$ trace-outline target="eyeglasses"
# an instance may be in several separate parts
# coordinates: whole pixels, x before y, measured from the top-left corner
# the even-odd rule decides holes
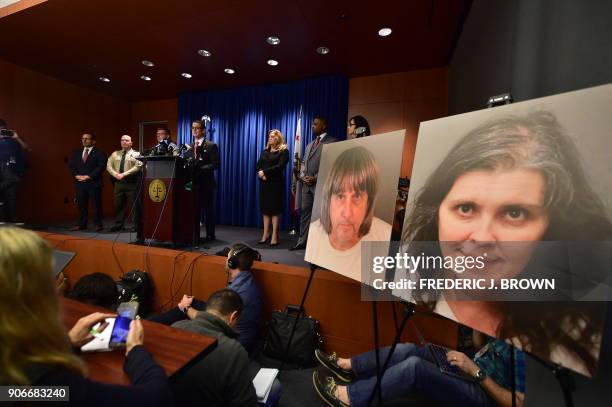
[[[82,137],[82,139],[83,141],[88,140],[92,140],[92,138],[86,137]]]
[[[356,125],[355,123],[350,123],[349,121],[348,125],[349,127],[353,126],[357,126]]]

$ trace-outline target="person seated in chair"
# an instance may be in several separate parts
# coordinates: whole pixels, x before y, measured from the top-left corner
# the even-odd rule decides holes
[[[255,260],[261,260],[258,252],[245,244],[238,243],[233,245],[228,253],[225,268],[228,278],[228,284],[226,288],[235,291],[241,298],[244,304],[244,309],[236,325],[236,330],[239,334],[238,340],[249,354],[254,351],[257,343],[263,305],[263,300],[260,286],[254,279],[251,269]],[[176,322],[185,319],[194,320],[200,311],[205,308],[205,303],[191,296],[185,295],[176,307],[164,313],[152,317],[151,320],[167,325],[171,325]]]
[[[118,295],[116,283],[109,275],[97,272],[82,276],[74,286],[68,295],[69,298],[85,303],[110,309],[115,309],[117,305]]]
[[[472,360],[462,352],[451,350],[446,353],[447,362],[458,369],[464,377],[463,378],[443,373],[434,361],[428,348],[410,343],[398,344],[391,357],[389,365],[383,376],[380,387],[383,402],[409,396],[415,392],[436,403],[442,405],[499,406],[507,407],[512,405],[511,352],[514,352],[514,377],[516,400],[516,406],[523,406],[525,387],[525,362],[524,353],[497,339],[489,338]],[[349,358],[338,358],[335,353],[328,355],[318,349],[314,352],[318,360],[326,369],[314,370],[313,375],[313,383],[318,394],[328,405],[341,407],[350,406],[367,406],[377,380],[376,373],[376,353],[372,351]],[[390,351],[390,347],[380,349],[379,354],[381,369]],[[484,335],[474,331],[474,343],[477,347],[483,344]],[[377,396],[372,405],[377,405]]]
[[[180,377],[173,381],[172,390],[175,404],[180,405],[235,406],[257,406],[257,397],[252,381],[257,372],[249,368],[249,359],[247,353],[237,340],[238,334],[234,329],[244,308],[243,300],[236,292],[229,289],[223,289],[212,294],[207,301],[205,311],[198,311],[194,319],[178,321],[171,326],[215,338],[218,342],[214,350],[185,371]]]

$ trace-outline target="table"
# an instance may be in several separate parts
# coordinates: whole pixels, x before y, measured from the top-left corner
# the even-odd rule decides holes
[[[199,360],[216,347],[217,339],[163,325],[152,321],[142,320],[144,331],[144,347],[162,367],[170,379],[179,375],[188,367]],[[125,357],[125,349],[121,348],[110,352],[84,353],[80,355],[87,365],[89,378],[95,381],[111,384],[130,384],[130,380],[123,370],[123,365]],[[63,322],[68,330],[82,317],[95,312],[111,313],[108,310],[62,297],[61,302],[63,310]]]

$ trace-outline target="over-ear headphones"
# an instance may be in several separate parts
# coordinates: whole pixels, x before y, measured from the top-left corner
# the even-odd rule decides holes
[[[241,244],[242,246],[233,252],[231,256],[228,259],[227,264],[230,269],[237,269],[239,265],[239,254],[249,251],[253,254],[254,261],[261,261],[261,256],[259,252],[251,247],[245,244]]]

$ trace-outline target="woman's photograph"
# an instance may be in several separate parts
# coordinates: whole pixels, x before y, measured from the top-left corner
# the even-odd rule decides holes
[[[532,265],[538,246],[552,242],[595,241],[604,242],[612,240],[612,223],[602,199],[592,188],[574,141],[565,131],[554,114],[548,111],[540,110],[522,114],[508,114],[475,127],[461,138],[428,176],[422,187],[412,193],[403,229],[402,246],[406,252],[456,259],[464,256],[483,257],[484,268],[458,276],[455,270],[417,270],[417,278],[472,277],[478,273],[488,281],[538,275],[540,264]],[[411,294],[416,302],[423,303],[439,313],[486,334],[507,340],[539,357],[562,365],[588,376],[595,375],[600,350],[605,304],[593,302],[547,301],[521,301],[501,296],[495,301],[477,298],[464,300],[439,290],[414,290]],[[541,275],[550,275],[552,270],[548,269]],[[556,265],[555,270],[568,270]],[[602,275],[611,271],[602,269]]]

